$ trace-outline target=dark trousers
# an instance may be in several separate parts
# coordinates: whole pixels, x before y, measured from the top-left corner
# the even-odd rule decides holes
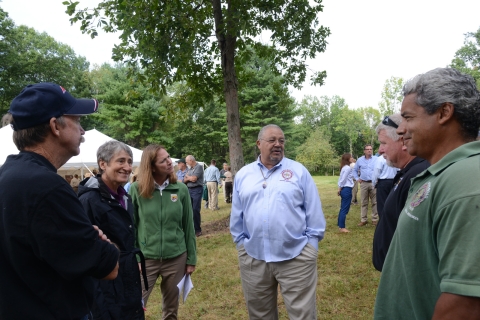
[[[376,185],[377,193],[376,191],[377,207],[377,211],[380,218],[383,213],[384,205],[387,198],[390,192],[393,187],[393,179],[379,179]]]
[[[189,188],[189,191],[191,199],[193,212],[193,216],[195,232],[200,232],[201,230],[201,214],[200,216],[202,197],[203,191],[203,187],[201,186],[197,186],[199,187],[195,187]]]
[[[341,207],[338,216],[338,223],[337,223],[339,228],[345,228],[346,215],[348,214],[350,207],[352,199],[352,188],[350,187],[343,187],[340,193],[341,199]]]
[[[226,182],[224,183],[225,187],[225,199],[227,203],[231,203],[232,201],[233,183],[231,182]]]

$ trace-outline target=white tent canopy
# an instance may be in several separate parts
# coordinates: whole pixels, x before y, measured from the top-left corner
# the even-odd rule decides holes
[[[112,140],[112,138],[94,129],[85,132],[85,142],[80,145],[80,154],[71,158],[66,164],[58,170],[76,170],[84,168],[97,167],[97,158],[96,154],[99,147],[106,142]],[[13,154],[18,154],[19,152],[14,143],[12,137],[13,129],[8,125],[0,129],[0,140],[1,144],[0,151],[0,165],[3,165],[8,155]],[[142,150],[130,146],[133,154],[133,165],[138,166],[140,162],[142,154]]]

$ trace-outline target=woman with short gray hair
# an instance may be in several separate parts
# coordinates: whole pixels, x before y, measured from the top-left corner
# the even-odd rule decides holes
[[[92,224],[97,225],[120,250],[119,269],[118,277],[112,281],[95,281],[96,288],[92,310],[93,319],[144,320],[144,312],[142,302],[142,292],[139,266],[137,262],[137,255],[144,261],[142,253],[134,247],[135,235],[133,216],[133,207],[131,199],[122,186],[127,182],[132,171],[133,156],[130,147],[123,143],[112,139],[100,146],[97,152],[97,161],[100,175],[90,177],[82,182],[79,187],[79,198]]]

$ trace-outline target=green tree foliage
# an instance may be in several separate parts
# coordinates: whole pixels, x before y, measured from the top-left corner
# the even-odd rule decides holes
[[[376,152],[378,148],[377,135],[375,130],[379,123],[380,123],[381,119],[380,111],[378,109],[371,107],[364,107],[359,110],[363,117],[361,132],[362,137],[362,141],[366,144],[371,144],[374,148],[374,152]],[[363,145],[362,148],[363,151]]]
[[[480,90],[480,28],[475,32],[470,32],[465,34],[464,45],[455,53],[455,57],[452,61],[450,66],[464,73],[469,74],[476,80],[477,86]]]
[[[329,142],[329,135],[326,127],[317,127],[302,145],[297,148],[297,152],[296,161],[301,163],[311,172],[327,172],[336,162],[336,154]]]
[[[402,87],[403,89],[404,81],[402,77],[396,77],[392,76],[390,79],[386,80],[381,94],[381,100],[379,104],[380,114],[384,116],[389,115],[400,112],[401,104],[403,100]]]
[[[276,124],[280,126],[288,139],[292,136],[294,112],[294,100],[290,97],[287,86],[284,83],[284,79],[273,71],[273,62],[257,57],[253,51],[249,59],[244,65],[239,76],[243,79],[239,91],[239,98],[241,119],[241,131],[245,161],[250,162],[255,160],[259,154],[256,142],[260,129],[267,124]],[[285,151],[288,157],[294,155],[294,149]]]
[[[112,137],[125,142],[135,147],[142,148],[151,143],[159,143],[168,147],[172,145],[171,131],[173,130],[173,124],[165,116],[167,102],[154,96],[139,82],[127,78],[127,67],[120,65],[112,66],[105,64],[92,70],[91,76],[94,87],[95,96],[100,102],[99,112],[86,118],[90,123],[84,124],[87,130],[94,127]]]
[[[0,114],[5,113],[8,109],[11,101],[26,85],[41,82],[54,82],[63,86],[75,96],[82,97],[88,97],[91,93],[89,86],[88,75],[89,62],[83,57],[77,56],[71,47],[57,42],[45,33],[38,33],[34,29],[23,26],[15,26],[14,22],[9,18],[7,13],[0,8],[0,107]]]
[[[328,141],[336,155],[340,155],[346,152],[349,152],[356,156],[361,155],[363,150],[363,146],[368,143],[376,143],[376,135],[375,130],[380,118],[380,114],[377,109],[371,108],[350,109],[344,99],[338,96],[329,97],[323,96],[319,98],[315,97],[307,96],[297,105],[296,110],[297,114],[296,123],[297,140],[301,141],[300,145],[319,128],[323,128],[324,132],[329,132]]]
[[[275,72],[284,76],[286,83],[299,87],[305,81],[306,73],[305,59],[314,57],[325,50],[326,44],[325,38],[329,35],[330,30],[319,25],[318,15],[323,9],[320,0],[309,1],[301,0],[228,0],[195,1],[175,0],[170,1],[104,0],[91,11],[87,9],[76,11],[78,2],[64,1],[72,22],[81,22],[81,29],[93,37],[97,35],[96,28],[101,27],[108,32],[121,31],[121,43],[113,51],[113,60],[125,62],[135,70],[138,66],[145,71],[144,76],[153,88],[164,88],[176,82],[186,81],[187,85],[197,93],[197,102],[199,106],[209,101],[212,95],[223,93],[225,101],[230,156],[233,173],[243,166],[237,75],[247,57],[238,54],[249,45],[258,56],[274,61]],[[326,73],[317,71],[311,79],[312,83],[322,84]],[[270,32],[270,45],[265,45],[257,39],[266,31]]]

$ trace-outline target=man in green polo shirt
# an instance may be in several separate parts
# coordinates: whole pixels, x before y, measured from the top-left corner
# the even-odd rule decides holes
[[[480,319],[480,141],[475,141],[480,125],[480,94],[472,78],[453,69],[439,68],[417,76],[406,83],[403,89],[404,98],[401,109],[403,120],[396,132],[402,136],[408,152],[412,155],[424,158],[432,164],[428,169],[413,179],[405,206],[400,215],[397,228],[385,261],[375,304],[375,319]]]

